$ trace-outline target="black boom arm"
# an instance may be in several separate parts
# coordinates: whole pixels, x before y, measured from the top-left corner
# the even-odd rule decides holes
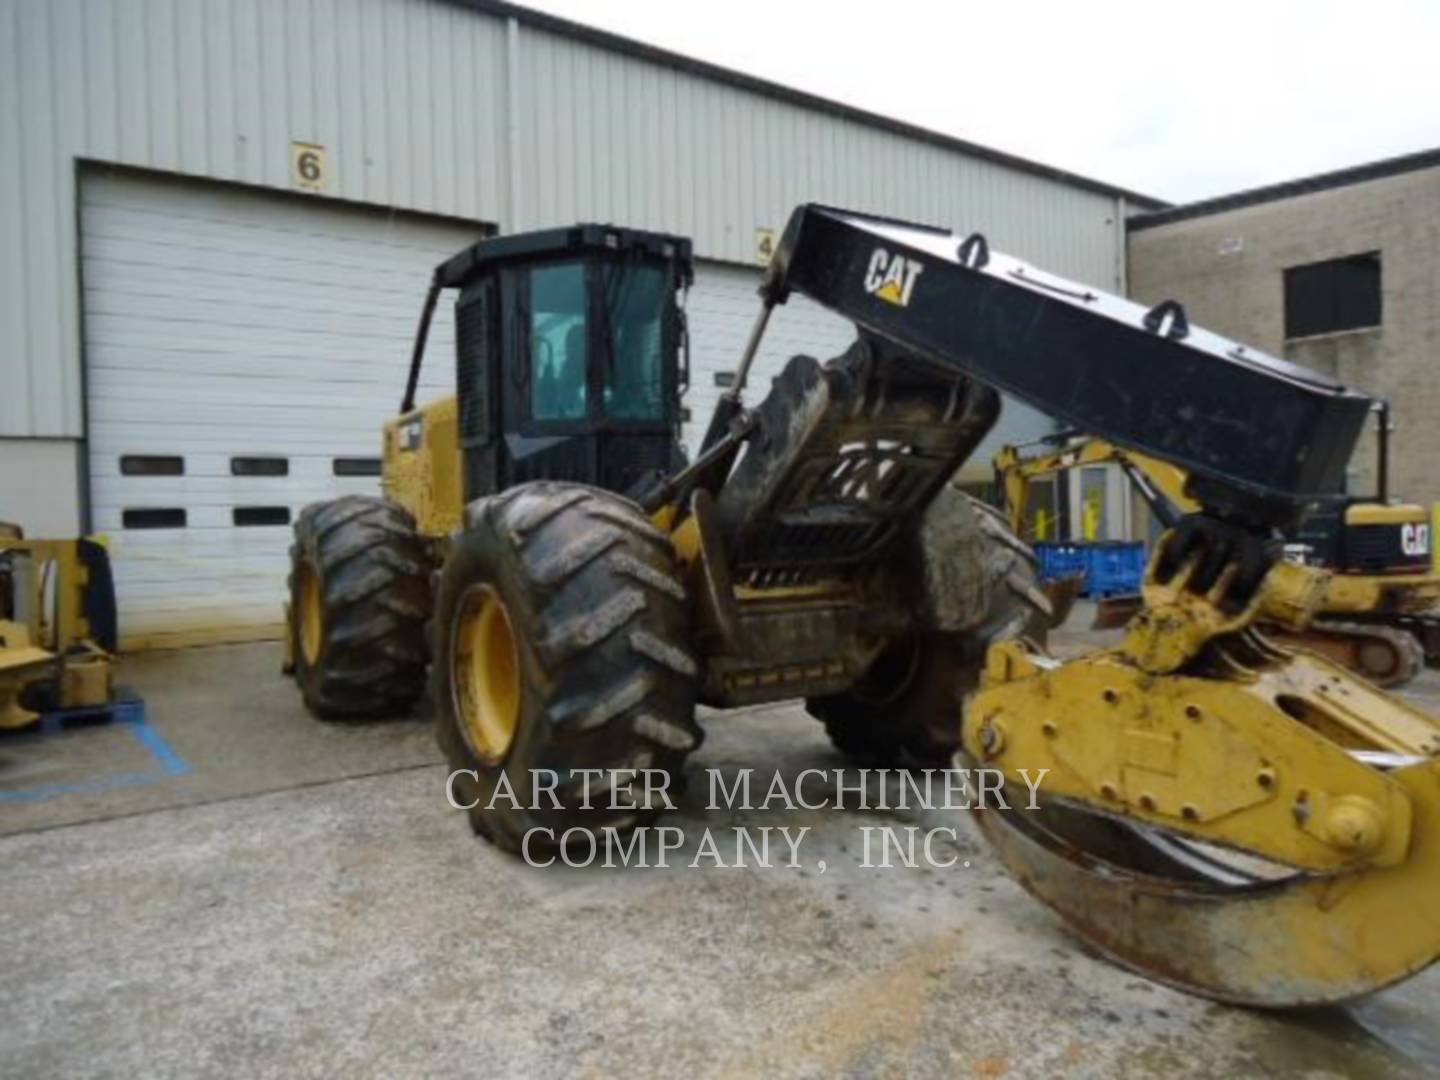
[[[793,289],[915,354],[1005,391],[1074,427],[1179,465],[1192,473],[1190,493],[1210,511],[1264,525],[1285,524],[1314,503],[1342,493],[1346,467],[1374,400],[1325,377],[1189,324],[1181,307],[1170,300],[1152,309],[1047,273],[990,249],[979,234],[962,240],[949,232],[815,205],[798,207],[787,225],[762,292],[779,300]]]

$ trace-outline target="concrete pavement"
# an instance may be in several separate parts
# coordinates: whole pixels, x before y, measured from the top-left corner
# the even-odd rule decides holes
[[[1440,1067],[1440,977],[1431,974],[1358,1007],[1282,1016],[1236,1010],[1187,997],[1125,973],[1089,954],[995,864],[962,811],[708,810],[704,770],[775,769],[791,780],[803,769],[840,767],[817,725],[792,705],[715,718],[690,767],[691,788],[669,822],[688,837],[668,869],[533,869],[477,840],[444,799],[443,776],[423,715],[354,729],[310,721],[276,671],[278,648],[254,645],[135,657],[123,670],[150,698],[152,725],[189,771],[105,790],[1,801],[0,916],[0,1076],[470,1076],[586,1074],[1032,1076],[1433,1075]],[[101,729],[51,736],[52,743],[0,742],[0,794],[145,765],[119,732]],[[736,825],[808,827],[800,867],[688,868],[704,829],[722,838]],[[954,827],[953,869],[861,867],[862,827]],[[1440,697],[1440,678],[1427,674],[1422,696]]]

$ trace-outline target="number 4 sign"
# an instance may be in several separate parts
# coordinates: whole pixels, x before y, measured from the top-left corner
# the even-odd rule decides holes
[[[775,245],[775,236],[773,230],[761,227],[757,227],[755,231],[756,245],[755,257],[757,262],[764,265],[768,265],[774,253]]]
[[[321,146],[296,141],[292,143],[292,182],[298,188],[314,191],[323,191],[326,183],[325,149]]]

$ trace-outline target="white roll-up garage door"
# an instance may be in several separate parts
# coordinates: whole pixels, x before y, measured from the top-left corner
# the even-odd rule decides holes
[[[698,448],[717,398],[723,391],[716,378],[734,372],[761,306],[757,291],[762,277],[760,270],[702,261],[696,265],[696,278],[688,296],[687,307],[692,340],[692,384],[684,402],[692,417],[685,429],[685,440],[692,456]],[[763,399],[773,379],[793,355],[804,352],[823,361],[842,352],[855,338],[851,324],[802,296],[793,295],[772,316],[746,386],[746,401],[754,404]]]
[[[112,538],[123,637],[131,646],[267,636],[280,630],[291,520],[305,504],[351,492],[377,492],[380,430],[402,396],[409,350],[429,276],[436,263],[479,238],[480,227],[285,195],[131,174],[94,173],[83,178],[81,232],[92,527]],[[443,304],[432,333],[422,399],[453,389],[453,330],[449,306]]]
[[[280,628],[291,521],[305,504],[352,492],[378,492],[379,431],[398,404],[421,302],[434,264],[479,238],[481,227],[303,197],[132,173],[96,171],[81,180],[81,232],[92,528],[111,537],[124,639],[130,647],[276,636]],[[758,310],[759,270],[701,261],[689,298],[693,370],[685,439],[694,452],[721,388],[715,376],[733,371]],[[798,351],[828,359],[854,338],[850,324],[797,295],[774,315],[751,377],[749,400],[758,402],[784,363]],[[442,302],[432,332],[420,400],[453,391],[453,315]],[[1018,426],[1037,431],[1045,422],[1037,416]]]

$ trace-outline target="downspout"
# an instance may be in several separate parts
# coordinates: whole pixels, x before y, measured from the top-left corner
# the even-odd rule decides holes
[[[509,232],[520,231],[525,227],[520,203],[522,190],[520,100],[520,27],[517,19],[512,16],[506,19],[506,86],[507,156],[508,160],[506,206],[506,226]]]
[[[1124,196],[1117,196],[1115,202],[1115,281],[1117,295],[1128,297],[1127,247],[1128,243],[1128,235],[1126,225],[1127,206]]]
[[[1126,226],[1127,205],[1124,195],[1117,195],[1115,199],[1114,220],[1114,275],[1117,295],[1128,298],[1128,232]],[[1134,518],[1134,508],[1129,486],[1122,480],[1123,493],[1121,502],[1123,535],[1131,540],[1140,539]],[[1128,471],[1122,465],[1122,473]]]

